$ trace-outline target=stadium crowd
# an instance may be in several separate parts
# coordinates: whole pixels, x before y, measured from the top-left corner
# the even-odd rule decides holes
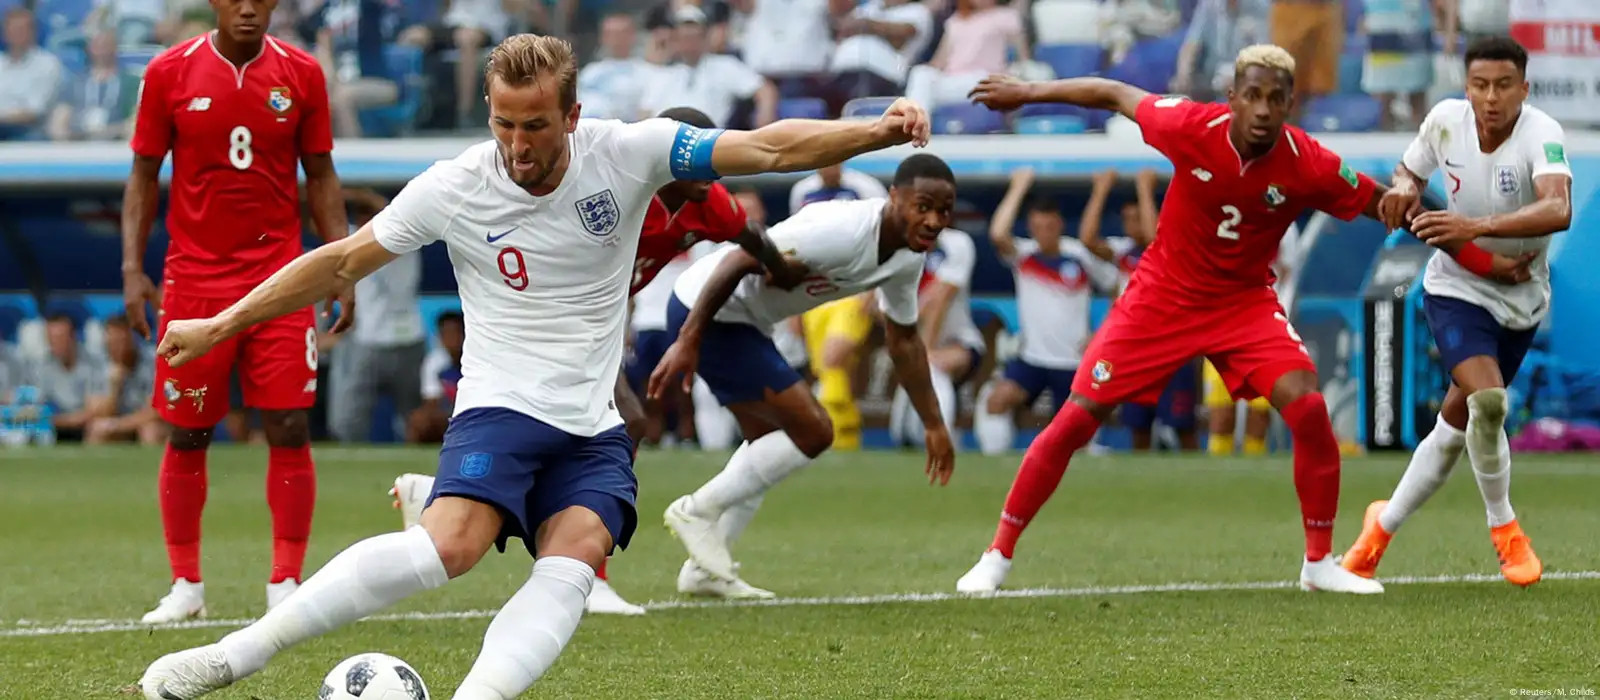
[[[282,0],[269,28],[275,39],[312,50],[328,75],[338,137],[373,137],[474,129],[483,122],[479,59],[508,32],[533,31],[568,35],[586,57],[580,89],[586,115],[631,120],[674,106],[694,106],[724,125],[751,126],[790,116],[831,117],[878,113],[883,103],[865,98],[905,95],[937,108],[941,131],[966,133],[1056,133],[1104,129],[1108,114],[1058,106],[1039,106],[1003,116],[967,106],[964,94],[985,74],[1010,71],[1033,79],[1098,73],[1149,89],[1213,98],[1239,48],[1266,40],[1288,48],[1297,59],[1303,125],[1314,130],[1362,131],[1414,127],[1429,99],[1461,90],[1460,47],[1469,36],[1507,31],[1508,0],[696,0]],[[0,139],[111,140],[128,137],[142,66],[167,46],[210,29],[210,8],[199,0],[0,0],[5,19],[0,64]]]

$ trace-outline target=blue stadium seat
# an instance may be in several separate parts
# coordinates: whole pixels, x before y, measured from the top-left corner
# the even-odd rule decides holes
[[[1034,135],[1085,133],[1088,129],[1088,121],[1085,117],[1074,115],[1046,115],[1038,116],[1019,117],[1013,121],[1013,129],[1015,133]]]
[[[150,47],[124,47],[119,50],[118,61],[119,67],[126,71],[142,76],[147,65],[164,50],[161,46],[152,46]]]
[[[1099,69],[1102,53],[1101,47],[1097,45],[1075,45],[1060,44],[1036,47],[1033,59],[1050,65],[1055,72],[1057,78],[1068,78],[1089,75]]]
[[[53,52],[61,63],[63,68],[63,80],[70,80],[75,76],[86,74],[88,67],[88,57],[82,46],[62,46],[57,48]]]
[[[1375,130],[1379,126],[1383,105],[1373,97],[1366,95],[1336,95],[1314,98],[1308,103],[1301,125],[1309,131],[1332,132],[1362,132]]]
[[[1004,114],[980,105],[964,104],[953,104],[937,106],[932,115],[934,134],[961,134],[968,135],[1002,133],[1007,132]]]
[[[1148,39],[1137,42],[1129,53],[1137,57],[1141,64],[1149,70],[1168,76],[1175,74],[1179,54],[1186,36],[1186,31],[1178,31],[1162,37]]]
[[[1339,63],[1338,88],[1338,94],[1345,95],[1357,95],[1364,94],[1361,85],[1364,69],[1365,50],[1353,50],[1347,46],[1345,51],[1341,55]]]
[[[889,96],[883,97],[864,97],[849,100],[844,106],[842,110],[841,118],[877,118],[898,98]]]
[[[34,11],[42,28],[47,28],[53,32],[81,27],[94,8],[94,0],[38,0],[35,4]]]
[[[7,303],[0,303],[0,342],[16,343],[18,327],[27,318],[28,314],[24,309],[19,306]]]
[[[417,114],[420,110],[425,89],[423,54],[419,48],[401,45],[389,45],[384,48],[386,77],[396,83],[398,90],[396,102],[390,105],[361,110],[358,116],[365,136],[374,137],[396,137],[410,132],[414,126]]]
[[[1110,112],[1083,108],[1079,106],[1056,103],[1037,103],[1024,106],[1015,113],[1018,118],[1044,117],[1077,117],[1082,119],[1087,130],[1102,130],[1110,116]]]
[[[828,110],[827,103],[820,98],[808,97],[792,98],[780,100],[777,109],[777,116],[781,119],[824,119],[828,118]]]

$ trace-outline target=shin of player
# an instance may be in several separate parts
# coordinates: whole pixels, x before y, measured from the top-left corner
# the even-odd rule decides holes
[[[1418,446],[1391,499],[1370,504],[1362,534],[1342,560],[1346,569],[1372,577],[1393,533],[1441,486],[1464,450],[1468,454],[1485,506],[1492,540],[1506,580],[1525,587],[1539,580],[1543,568],[1509,503],[1510,455],[1504,424],[1509,407],[1505,387],[1516,375],[1551,300],[1546,252],[1552,236],[1570,226],[1571,171],[1565,157],[1562,127],[1545,113],[1523,103],[1528,94],[1525,50],[1508,37],[1475,40],[1466,53],[1467,100],[1444,100],[1432,110],[1395,171],[1395,187],[1387,194],[1385,205],[1405,215],[1418,238],[1445,249],[1470,243],[1503,255],[1532,256],[1531,279],[1517,284],[1489,284],[1450,256],[1434,255],[1424,274],[1424,313],[1452,382],[1435,427]],[[1421,213],[1418,193],[1435,170],[1443,170],[1449,182],[1449,210]]]
[[[937,157],[916,155],[900,164],[889,199],[813,204],[771,230],[772,239],[810,272],[795,290],[776,289],[759,277],[746,277],[758,269],[757,261],[739,250],[727,250],[702,259],[680,276],[669,312],[669,326],[678,336],[651,378],[650,395],[659,395],[665,385],[697,371],[720,401],[738,417],[746,442],[718,476],[670,506],[665,519],[697,564],[715,579],[738,581],[728,543],[717,523],[727,511],[762,495],[832,446],[833,430],[825,411],[773,344],[767,330],[778,322],[826,303],[876,288],[887,319],[887,346],[899,378],[924,426],[930,479],[947,480],[953,463],[953,448],[930,380],[927,353],[917,330],[917,287],[923,271],[923,254],[947,226],[954,199],[954,177]]]
[[[450,250],[468,323],[459,392],[440,456],[438,479],[420,527],[370,538],[345,549],[262,619],[212,644],[167,655],[148,667],[140,685],[148,700],[192,700],[254,674],[283,649],[359,619],[470,570],[491,547],[517,537],[537,557],[529,578],[491,621],[478,659],[454,695],[455,700],[507,700],[521,694],[552,665],[578,625],[595,573],[614,546],[626,546],[633,530],[637,485],[632,469],[632,445],[610,400],[623,354],[628,285],[643,221],[654,192],[670,181],[810,168],[872,150],[927,138],[926,111],[901,99],[876,122],[780,122],[755,132],[707,131],[659,118],[633,124],[580,119],[572,45],[556,37],[520,34],[503,41],[490,56],[485,78],[494,139],[430,167],[355,235],[307,254],[279,271],[217,317],[170,322],[157,350],[174,368],[196,361],[243,331],[306,305],[427,244],[443,240]],[[548,198],[549,208],[527,206],[534,197]]]
[[[333,163],[327,90],[316,58],[265,35],[274,2],[217,4],[217,31],[182,43],[154,59],[145,72],[132,148],[136,155],[123,202],[123,254],[126,312],[134,330],[149,336],[146,302],[156,302],[155,288],[143,269],[145,247],[157,207],[161,162],[173,153],[172,203],[167,220],[171,240],[163,273],[158,335],[174,320],[214,316],[301,252],[299,169],[303,164],[312,217],[319,235],[330,242],[346,236],[345,209]],[[173,582],[171,592],[142,619],[149,623],[172,623],[205,612],[200,567],[201,518],[207,490],[206,455],[214,430],[229,408],[230,375],[237,373],[245,405],[260,410],[269,447],[266,488],[274,541],[266,602],[270,608],[288,596],[300,581],[316,496],[306,411],[316,397],[317,355],[314,311],[309,304],[284,317],[271,320],[218,347],[208,360],[180,369],[159,361],[152,404],[173,429],[159,468],[159,500]],[[335,332],[352,321],[348,286],[337,293],[344,305]]]

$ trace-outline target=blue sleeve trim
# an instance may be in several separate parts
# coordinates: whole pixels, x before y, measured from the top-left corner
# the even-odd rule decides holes
[[[679,124],[673,143],[670,159],[671,174],[675,180],[716,180],[721,178],[712,165],[713,146],[724,130],[720,129],[702,129],[685,124]]]

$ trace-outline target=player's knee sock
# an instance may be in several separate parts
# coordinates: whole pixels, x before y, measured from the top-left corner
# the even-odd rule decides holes
[[[1336,517],[1340,484],[1340,452],[1325,401],[1319,392],[1311,392],[1284,407],[1281,413],[1292,435],[1293,443],[1294,482],[1301,506],[1306,542],[1306,557],[1309,562],[1323,559],[1331,549],[1333,524]]]
[[[173,579],[185,579],[191,582],[201,582],[200,549],[202,515],[207,495],[206,450],[177,450],[169,444],[164,451],[158,478],[159,500],[168,555]]]
[[[718,527],[724,538],[725,542],[729,548],[737,541],[753,519],[764,498],[761,494],[753,498],[735,503],[727,507],[719,518]]]
[[[1510,523],[1516,519],[1509,501],[1510,471],[1511,458],[1508,439],[1504,429],[1504,423],[1509,407],[1507,392],[1502,387],[1477,391],[1468,396],[1469,419],[1466,434],[1466,447],[1486,508],[1489,527],[1497,527]]]
[[[551,667],[574,633],[584,612],[584,602],[593,585],[594,573],[587,564],[571,557],[543,557],[534,563],[532,576],[500,610],[489,624],[479,656],[454,695],[454,700],[510,700],[518,697]]]
[[[271,583],[278,583],[288,579],[300,580],[303,576],[303,567],[316,501],[316,477],[309,444],[296,447],[270,447],[267,474],[267,499],[272,518],[274,544]]]
[[[751,499],[764,493],[792,473],[812,462],[783,431],[775,431],[749,443],[748,448],[738,451],[721,472],[697,490],[690,498],[689,512],[701,517],[718,518],[733,504]]]
[[[1014,444],[1015,429],[1010,412],[996,414],[988,412],[989,398],[993,391],[995,384],[991,382],[985,384],[977,396],[974,404],[973,429],[980,451],[986,455],[996,455],[1010,450]]]
[[[1379,523],[1385,532],[1394,534],[1410,515],[1420,508],[1445,482],[1466,445],[1465,433],[1448,424],[1440,415],[1434,428],[1418,445],[1401,479],[1379,518]]]
[[[1209,437],[1207,443],[1207,451],[1210,456],[1232,456],[1235,448],[1235,443],[1233,435],[1224,435],[1212,433]]]
[[[1013,556],[1016,543],[1025,528],[1056,489],[1067,468],[1072,454],[1089,443],[1101,424],[1086,409],[1069,401],[1029,446],[1022,461],[1021,467],[1009,491],[991,548],[1009,559]]]
[[[1267,443],[1264,438],[1247,436],[1242,449],[1242,455],[1252,457],[1268,455]]]
[[[256,622],[223,638],[219,643],[237,680],[258,671],[277,653],[289,647],[375,613],[414,594],[440,587],[448,580],[448,574],[431,536],[422,527],[413,527],[403,532],[389,533],[361,540],[337,555],[300,586],[296,593],[272,608]]]

